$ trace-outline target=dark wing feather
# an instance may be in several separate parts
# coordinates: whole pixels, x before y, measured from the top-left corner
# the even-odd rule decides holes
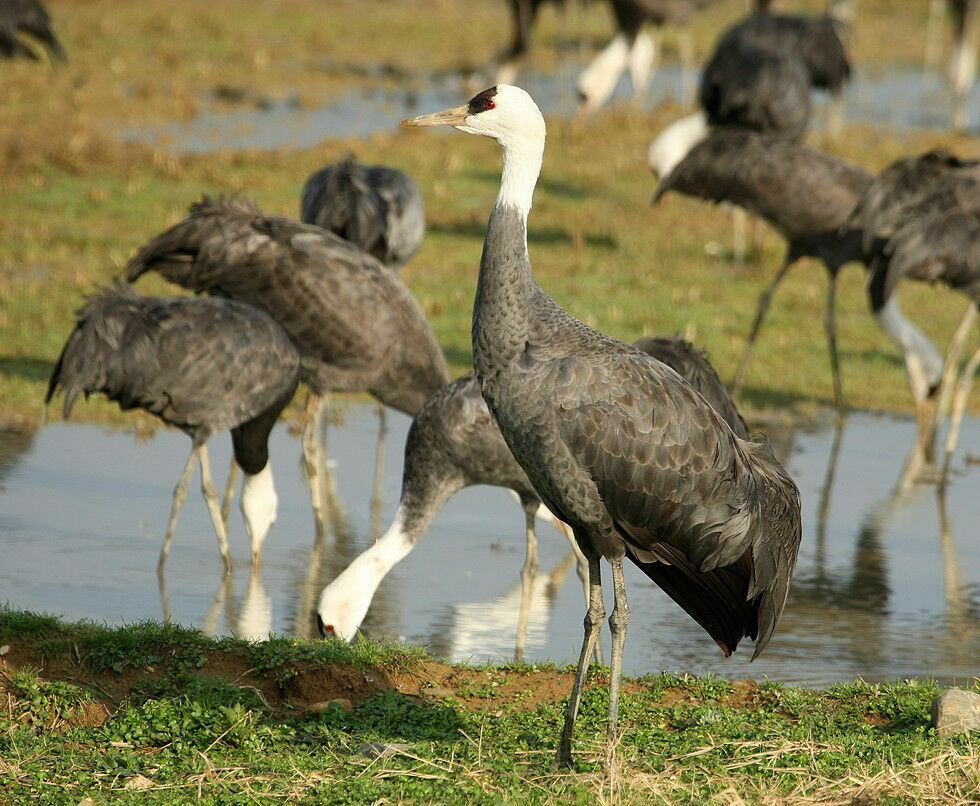
[[[709,134],[662,180],[654,197],[655,201],[671,190],[717,202],[724,201],[739,205],[767,220],[788,238],[820,238],[837,233],[873,177],[858,166],[815,149],[749,131],[719,129]]]
[[[556,376],[575,381],[556,385],[560,438],[593,480],[615,528],[627,544],[629,556],[730,653],[744,635],[757,637],[756,655],[765,647],[783,607],[800,542],[800,516],[798,490],[764,444],[739,441],[704,400],[672,372],[666,372],[650,358],[638,352],[603,357],[602,363],[565,359],[570,365]],[[589,393],[595,389],[604,390],[600,401]]]
[[[705,349],[695,347],[679,336],[671,337],[645,337],[633,342],[634,346],[670,367],[692,386],[725,421],[736,436],[742,439],[749,439],[748,429],[724,385],[708,360]]]

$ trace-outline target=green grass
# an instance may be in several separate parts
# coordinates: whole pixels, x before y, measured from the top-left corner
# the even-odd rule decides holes
[[[571,674],[525,664],[475,669],[455,667],[460,684],[454,697],[435,700],[423,696],[434,663],[416,651],[386,646],[276,640],[255,645],[232,639],[212,640],[195,631],[150,624],[106,630],[91,624],[65,624],[46,616],[0,609],[0,642],[13,650],[0,663],[0,803],[77,803],[86,795],[99,803],[281,803],[443,802],[452,803],[846,803],[976,803],[980,777],[976,749],[967,737],[941,741],[930,726],[929,707],[939,690],[933,682],[914,680],[878,685],[856,682],[816,691],[770,683],[760,685],[663,673],[626,681],[620,716],[621,736],[613,768],[602,771],[607,669],[598,667],[584,698],[576,732],[576,771],[561,774],[552,767],[565,696],[494,695],[487,706],[469,701],[468,674],[500,692],[517,677],[562,676],[566,692]],[[393,685],[344,707],[305,708],[290,700],[280,674],[288,666],[310,681],[338,665],[355,666],[366,677],[387,675]],[[376,760],[358,754],[362,745],[374,742],[407,744],[407,750]],[[227,679],[208,670],[230,658],[249,668],[249,678]],[[421,695],[401,693],[413,680]]]

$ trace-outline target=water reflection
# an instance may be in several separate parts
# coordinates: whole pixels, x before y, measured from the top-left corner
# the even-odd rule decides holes
[[[330,428],[330,457],[337,464],[326,474],[327,516],[320,534],[314,531],[295,439],[282,425],[273,431],[270,448],[281,504],[257,574],[250,575],[248,542],[235,507],[229,537],[234,573],[224,582],[204,502],[188,500],[162,589],[158,589],[153,565],[172,481],[167,471],[186,454],[186,439],[179,433],[160,431],[141,444],[128,433],[87,426],[51,425],[35,435],[0,436],[0,514],[0,599],[12,606],[113,623],[168,617],[177,623],[256,640],[271,633],[316,636],[314,611],[320,590],[372,542],[378,516],[387,523],[397,505],[408,418],[390,411],[384,449],[376,452],[377,420],[373,403],[345,408],[343,423]],[[804,534],[798,570],[781,625],[765,654],[750,666],[743,650],[726,662],[705,633],[638,571],[628,575],[632,616],[625,665],[634,674],[664,669],[820,685],[861,675],[869,679],[933,675],[945,681],[977,675],[980,652],[980,545],[962,534],[980,519],[976,467],[966,465],[939,498],[933,485],[900,484],[900,473],[916,431],[913,420],[852,414],[841,428],[766,428],[803,493]],[[522,511],[505,491],[486,487],[463,490],[450,501],[416,549],[384,579],[363,626],[364,633],[429,645],[437,654],[468,660],[510,658],[516,650],[525,544]],[[531,586],[524,659],[573,662],[580,644],[584,597],[568,560],[568,543],[548,528],[539,537],[541,572]],[[980,420],[966,421],[962,441],[980,445]],[[219,441],[213,448],[215,464],[230,459],[230,447]]]

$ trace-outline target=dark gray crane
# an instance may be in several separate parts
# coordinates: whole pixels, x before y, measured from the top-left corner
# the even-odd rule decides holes
[[[869,256],[869,298],[874,315],[902,353],[916,406],[920,444],[930,455],[939,418],[944,414],[945,405],[936,403],[937,392],[950,395],[959,354],[973,320],[977,299],[973,271],[977,245],[971,219],[976,201],[973,191],[980,180],[980,161],[963,161],[944,149],[939,149],[895,161],[877,176],[859,200],[848,220],[848,226],[863,231],[863,245]],[[972,301],[944,360],[930,339],[902,315],[895,291],[898,281],[905,276],[913,279],[940,280],[963,291]],[[950,431],[955,445],[955,431]]]
[[[841,415],[845,411],[836,341],[836,278],[841,268],[850,261],[864,259],[861,230],[845,225],[851,210],[872,182],[871,174],[852,163],[803,145],[741,129],[718,128],[700,142],[662,178],[654,197],[655,202],[671,190],[717,202],[726,201],[744,208],[771,223],[789,242],[783,266],[760,298],[746,348],[733,383],[733,396],[739,396],[751,352],[775,290],[795,262],[803,257],[814,257],[824,262],[829,278],[825,326],[833,375],[835,403]]]
[[[214,433],[231,429],[235,460],[245,474],[241,506],[252,549],[253,564],[259,560],[262,544],[276,514],[277,500],[268,459],[268,437],[280,413],[293,397],[299,378],[300,355],[279,326],[267,313],[228,299],[161,298],[140,296],[127,285],[121,283],[90,297],[77,314],[76,324],[58,359],[48,385],[45,407],[59,389],[64,390],[63,416],[67,418],[79,394],[103,393],[125,410],[141,408],[192,437],[192,450],[174,493],[172,510],[158,566],[162,572],[195,459],[200,463],[203,494],[213,521],[226,571],[231,567],[224,522],[210,472],[206,443]]]
[[[65,62],[65,55],[61,45],[54,33],[48,12],[39,0],[0,0],[0,58],[25,58],[37,62],[40,57],[31,40],[35,41],[43,45],[53,63]]]
[[[263,214],[252,201],[242,198],[205,198],[191,205],[189,216],[145,245],[126,266],[125,277],[131,283],[150,270],[187,289],[236,299],[265,310],[281,325],[302,355],[301,378],[315,398],[303,435],[305,466],[318,526],[322,523],[324,504],[320,481],[323,459],[318,435],[329,392],[369,392],[380,402],[413,416],[430,395],[450,380],[446,361],[419,303],[397,276],[363,251],[330,232],[283,216]]]
[[[640,350],[594,330],[565,311],[535,282],[527,250],[526,221],[543,156],[546,126],[539,110],[526,91],[500,84],[473,97],[467,105],[404,121],[411,126],[447,125],[497,139],[503,150],[502,184],[488,225],[478,281],[472,328],[475,376],[506,442],[546,507],[571,527],[588,564],[590,601],[585,620],[585,636],[558,751],[558,764],[572,765],[571,742],[584,681],[604,614],[599,560],[604,556],[611,563],[615,603],[610,619],[612,642],[607,752],[615,746],[622,660],[629,614],[623,571],[623,558],[629,558],[698,622],[728,655],[746,635],[756,639],[755,656],[768,644],[784,605],[799,548],[801,523],[798,490],[765,443],[742,441],[696,391],[674,371]]]
[[[550,520],[569,540],[575,541],[567,527],[544,507],[527,476],[510,451],[481,394],[479,385],[471,372],[437,391],[414,417],[405,445],[401,499],[392,525],[385,535],[359,556],[322,591],[317,612],[324,635],[352,641],[369,608],[374,594],[388,572],[414,548],[448,500],[463,487],[484,484],[511,489],[518,497],[525,514],[527,556],[521,573],[523,596],[521,613],[524,617],[532,585],[539,566],[534,518]],[[668,365],[692,385],[742,439],[749,439],[748,429],[704,353],[679,337],[646,337],[634,343],[641,350]],[[523,647],[523,635],[519,623],[517,652],[518,658]]]
[[[759,49],[784,60],[797,61],[804,69],[810,87],[824,89],[831,93],[834,108],[829,126],[834,134],[838,133],[841,123],[840,95],[851,70],[842,33],[849,15],[849,3],[837,1],[829,4],[827,13],[818,17],[778,14],[764,12],[751,15],[727,30],[719,39],[716,45],[714,59],[725,55]]]
[[[320,169],[309,177],[302,190],[301,219],[304,223],[317,225],[338,235],[368,253],[390,268],[399,269],[416,253],[424,237],[425,226],[424,207],[421,193],[415,181],[404,173],[391,167],[359,163],[353,153],[348,155],[344,159]]]

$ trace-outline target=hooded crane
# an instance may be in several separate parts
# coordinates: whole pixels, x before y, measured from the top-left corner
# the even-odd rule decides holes
[[[0,58],[25,58],[32,61],[39,61],[38,51],[29,45],[22,35],[26,35],[34,39],[46,48],[50,59],[54,63],[65,62],[65,54],[52,28],[49,14],[39,0],[0,0]]]
[[[745,635],[756,639],[755,656],[769,643],[785,601],[799,549],[801,522],[798,490],[764,443],[742,441],[696,391],[673,370],[640,350],[595,331],[563,310],[535,281],[527,251],[526,222],[543,157],[546,123],[528,93],[510,85],[499,85],[474,96],[467,105],[404,121],[409,126],[447,125],[496,139],[504,151],[501,187],[488,226],[480,268],[472,327],[475,376],[506,442],[544,504],[571,528],[588,563],[589,599],[583,644],[558,750],[558,764],[572,765],[571,742],[584,681],[604,614],[599,561],[604,556],[611,564],[615,603],[610,619],[612,642],[607,752],[611,755],[615,743],[623,652],[629,615],[622,561],[628,557],[698,622],[728,655]]]
[[[957,362],[957,355],[974,316],[973,270],[970,265],[976,258],[976,235],[970,224],[971,207],[968,190],[980,179],[980,161],[962,161],[946,150],[938,149],[916,156],[899,159],[881,172],[861,196],[846,225],[863,232],[863,246],[870,258],[868,291],[873,314],[902,353],[916,407],[920,444],[930,454],[938,418],[945,406],[936,406],[936,395],[940,388],[952,389],[943,379],[944,363],[951,374]],[[902,315],[895,290],[902,276],[932,281],[939,280],[964,291],[972,302],[945,361],[931,340]],[[949,250],[953,246],[963,250],[959,255]]]
[[[642,29],[647,19],[658,27],[669,24],[683,26],[693,14],[714,0],[610,0],[618,31],[607,47],[600,52],[578,77],[578,91],[580,100],[579,115],[586,116],[601,108],[613,94],[620,75],[629,69],[635,95],[639,96],[644,91],[652,73],[656,60],[656,44]],[[683,30],[680,39],[681,58],[686,75],[693,68],[693,45],[689,34]],[[693,93],[685,92],[689,99]]]
[[[411,552],[450,497],[464,487],[485,484],[508,488],[518,496],[525,514],[527,553],[521,576],[528,603],[532,583],[539,566],[535,530],[536,516],[549,521],[568,538],[574,540],[565,525],[543,506],[527,475],[512,455],[486,405],[475,377],[470,373],[441,388],[422,408],[411,423],[406,443],[401,497],[394,521],[385,535],[359,556],[321,592],[318,615],[324,636],[335,636],[352,641],[369,608],[374,594],[388,572]],[[646,337],[633,344],[668,365],[689,382],[725,420],[737,436],[748,440],[748,430],[705,354],[679,337]],[[521,627],[519,623],[518,654],[523,646]],[[526,626],[525,607],[520,622]]]
[[[331,232],[281,216],[264,214],[249,200],[206,197],[191,206],[189,216],[145,245],[125,268],[126,279],[131,283],[148,271],[157,271],[168,280],[192,291],[229,297],[263,309],[281,325],[302,356],[301,378],[315,398],[303,435],[304,462],[318,527],[322,523],[325,504],[321,481],[323,457],[318,435],[329,392],[369,392],[380,402],[413,416],[430,395],[450,380],[445,358],[418,302],[397,276],[364,252]]]
[[[919,414],[920,444],[930,453],[937,423],[946,406],[941,402],[932,413],[936,385],[943,389],[943,397],[951,395],[960,351],[980,305],[980,162],[963,162],[941,150],[915,158],[901,160],[886,169],[854,213],[856,218],[869,218],[877,228],[872,234],[876,237],[875,254],[871,264],[868,288],[873,310],[903,352]],[[930,282],[939,281],[964,294],[971,303],[943,362],[929,340],[898,315],[895,293],[898,282],[905,278]],[[974,376],[980,360],[980,348],[967,363],[956,389],[951,426],[947,438],[942,477],[945,481]],[[944,363],[946,370],[938,384]],[[894,204],[904,196],[904,203]],[[893,203],[889,209],[887,195]]]
[[[233,300],[143,297],[121,282],[89,298],[78,314],[75,328],[69,336],[52,373],[45,398],[46,407],[59,388],[64,391],[63,417],[67,418],[78,395],[100,392],[126,410],[141,408],[192,437],[192,450],[174,492],[172,510],[157,569],[162,572],[195,460],[200,462],[202,489],[214,526],[226,571],[231,569],[225,526],[211,476],[206,444],[213,433],[231,429],[235,460],[246,475],[240,504],[251,545],[253,565],[259,561],[263,541],[276,516],[277,500],[268,459],[268,439],[274,423],[295,392],[299,376],[299,355],[281,328],[266,313]]]
[[[391,268],[398,270],[416,253],[421,244],[425,229],[424,207],[420,190],[413,178],[394,168],[359,163],[352,153],[342,160],[327,166],[312,174],[304,185],[301,202],[301,219],[304,223],[317,225],[347,240]]]
[[[820,259],[828,271],[829,281],[825,324],[833,378],[835,402],[839,413],[843,414],[844,403],[837,350],[835,304],[837,274],[851,260],[864,260],[861,231],[844,225],[851,209],[871,183],[872,175],[856,165],[820,151],[799,144],[745,130],[722,128],[712,132],[673,165],[669,163],[678,156],[657,148],[656,140],[650,151],[655,170],[662,177],[654,198],[654,203],[671,190],[713,201],[725,201],[738,205],[765,219],[788,240],[787,253],[783,265],[759,300],[749,339],[732,387],[734,397],[740,393],[751,352],[775,289],[798,259],[809,256]]]
[[[759,49],[774,55],[786,57],[792,54],[804,68],[811,87],[828,90],[832,98],[832,108],[828,127],[832,134],[838,134],[842,125],[842,111],[841,92],[850,75],[850,65],[843,39],[841,35],[851,15],[850,0],[831,0],[825,15],[814,17],[764,13],[753,14],[733,26],[724,33],[716,45],[715,54]]]

